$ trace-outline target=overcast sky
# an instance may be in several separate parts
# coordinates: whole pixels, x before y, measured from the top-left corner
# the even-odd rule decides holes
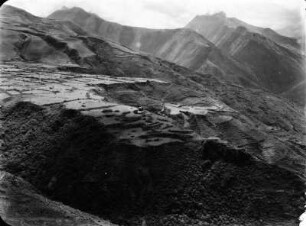
[[[197,15],[202,15],[208,13],[223,11],[229,16],[238,18],[253,25],[278,29],[290,25],[295,25],[302,22],[301,13],[303,10],[303,0],[9,0],[5,3],[7,4],[21,8],[37,16],[46,16],[50,14],[54,11],[64,6],[71,7],[77,6],[83,8],[88,11],[96,14],[105,19],[126,25],[153,28],[170,28],[183,27]]]

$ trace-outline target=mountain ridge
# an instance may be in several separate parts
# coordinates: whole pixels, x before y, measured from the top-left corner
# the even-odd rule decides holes
[[[198,15],[191,20],[185,27],[195,29],[202,29],[199,27],[193,27],[196,26],[200,26],[196,24],[203,22],[203,21],[207,20],[211,20],[210,24],[211,23],[219,24],[214,26],[215,27],[219,27],[221,26],[225,28],[227,27],[236,29],[236,28],[241,26],[246,28],[247,30],[251,32],[260,34],[280,44],[296,48],[299,48],[299,46],[296,39],[294,38],[287,37],[279,34],[275,31],[270,28],[263,28],[249,24],[238,19],[234,17],[227,17],[225,13],[221,12],[219,13],[202,15]],[[217,43],[218,41],[211,37],[206,32],[205,36],[209,37],[208,39],[212,41],[213,43]],[[203,32],[199,31],[199,33],[205,34]],[[206,27],[208,27],[202,24],[201,26]]]
[[[92,34],[111,40],[134,50],[150,54],[203,73],[212,73],[216,76],[220,76],[232,82],[249,86],[258,87],[269,90],[275,93],[286,95],[287,91],[303,81],[304,77],[303,57],[299,53],[297,42],[293,39],[282,36],[270,29],[266,28],[261,28],[247,24],[235,18],[227,18],[225,14],[221,13],[212,15],[196,16],[185,28],[193,30],[197,33],[174,29],[161,30],[129,27],[107,21],[94,14],[86,13],[85,9],[81,11],[82,16],[77,17],[77,12],[67,10],[56,11],[48,17],[72,21],[82,27],[86,27],[86,31]],[[292,93],[287,97],[301,105],[305,105],[305,98],[299,98],[297,93]],[[203,32],[193,25],[204,19],[206,24],[202,26]],[[247,59],[244,55],[251,53]],[[195,34],[198,33],[203,36]]]
[[[195,17],[186,27],[195,30],[214,43],[219,48],[230,55],[235,59],[251,68],[261,82],[262,86],[275,93],[286,95],[287,90],[292,90],[295,85],[302,84],[305,79],[305,69],[304,65],[305,57],[300,46],[295,39],[282,36],[278,34],[270,28],[261,28],[249,25],[235,18],[228,18],[223,13],[222,16],[218,15],[205,15]],[[297,102],[302,105],[305,105],[305,98],[300,99],[298,92],[289,96],[296,96]]]
[[[91,34],[96,35],[115,42],[141,52],[148,53],[183,66],[188,67],[203,73],[210,73],[214,72],[215,76],[220,76],[226,79],[225,73],[229,80],[246,85],[256,87],[256,78],[252,72],[236,61],[222,52],[215,48],[214,44],[195,32],[189,29],[185,30],[179,29],[152,29],[124,26],[117,23],[109,22],[101,18],[94,14],[88,13],[85,10],[77,8],[72,10],[59,10],[47,17],[53,19],[69,20],[77,24],[82,27],[85,27],[87,32]],[[81,15],[76,14],[80,11]]]

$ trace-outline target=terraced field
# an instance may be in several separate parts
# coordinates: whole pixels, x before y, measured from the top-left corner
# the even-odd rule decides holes
[[[173,205],[184,206],[185,196],[204,204],[208,199],[206,214],[215,214],[215,208],[220,208],[220,215],[212,215],[208,221],[220,225],[246,222],[244,216],[259,218],[265,219],[266,225],[274,225],[271,220],[277,215],[275,207],[282,209],[279,218],[285,217],[288,225],[295,224],[289,216],[297,216],[297,208],[302,201],[301,197],[294,195],[301,192],[300,179],[304,178],[305,160],[304,151],[306,145],[301,142],[303,134],[298,132],[304,129],[302,118],[293,117],[274,124],[267,124],[250,111],[227,98],[227,105],[222,100],[225,93],[235,94],[241,87],[233,85],[219,86],[214,95],[208,95],[210,91],[193,90],[181,85],[158,79],[131,77],[118,77],[99,74],[90,74],[61,70],[55,66],[35,63],[7,62],[1,65],[2,82],[0,86],[1,93],[2,153],[0,160],[2,169],[21,176],[29,181],[49,197],[63,202],[74,207],[100,215],[120,224],[138,223],[143,221],[144,217],[118,219],[119,215],[142,213],[146,218],[145,222],[156,225],[163,221],[175,222],[181,218],[181,214],[170,217],[170,212],[162,217],[157,214]],[[3,209],[4,218],[9,222],[40,222],[42,218],[28,213],[24,215],[11,215],[9,210]],[[75,214],[72,209],[68,214],[66,225],[75,220],[77,225],[82,225],[84,214]],[[66,218],[66,212],[57,212],[48,218],[42,220],[46,223]],[[251,195],[250,201],[245,201],[243,210],[239,210],[240,197]],[[264,203],[260,207],[253,204],[262,199],[270,199],[271,205]],[[239,98],[250,98],[259,94],[253,89],[248,95]],[[96,218],[87,218],[90,225],[97,225]],[[270,104],[277,103],[278,99],[260,92],[272,100]],[[199,218],[184,218],[184,221],[198,222]],[[245,181],[241,183],[230,185],[228,180]],[[260,209],[272,208],[266,216]],[[228,177],[222,173],[225,169],[231,169]],[[252,214],[257,213],[256,217],[244,211],[249,209]],[[256,101],[256,109],[260,109],[261,104]],[[213,184],[224,189],[215,190]],[[138,206],[147,208],[143,213]],[[235,216],[235,220],[231,222],[229,216]],[[22,185],[18,190],[28,189]],[[291,184],[286,184],[283,180],[289,180]],[[293,114],[303,114],[295,110]],[[279,117],[275,113],[269,117]],[[289,201],[291,208],[285,207]],[[262,185],[257,188],[253,183]],[[180,204],[174,204],[178,198]],[[62,211],[68,211],[64,205]],[[202,183],[211,184],[203,187]],[[263,114],[270,113],[264,109]],[[184,189],[176,193],[176,189]],[[272,182],[274,189],[270,189]]]

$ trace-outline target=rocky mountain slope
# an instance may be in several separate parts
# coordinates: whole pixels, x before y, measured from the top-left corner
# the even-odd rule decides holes
[[[304,84],[305,76],[304,58],[301,54],[299,45],[295,39],[282,36],[271,29],[267,28],[262,28],[250,25],[235,18],[227,18],[224,13],[200,16],[195,17],[186,27],[195,31],[181,29],[173,30],[157,30],[124,26],[119,24],[106,21],[94,14],[89,13],[79,8],[72,8],[55,11],[47,18],[71,21],[76,24],[85,29],[90,34],[108,39],[137,51],[145,52],[175,63],[203,73],[208,73],[223,77],[229,81],[248,86],[256,86],[264,88],[278,94],[282,94],[291,100],[303,106],[305,105],[305,98],[306,94],[301,96],[299,92],[293,88],[299,84]],[[304,86],[302,90],[306,90]],[[211,43],[212,41],[216,46]]]
[[[286,95],[290,91],[289,98],[292,98],[301,105],[305,105],[305,93],[301,97],[299,91],[295,92],[294,86],[303,84],[303,90],[305,90],[305,69],[304,65],[305,57],[296,39],[282,36],[270,29],[256,27],[245,23],[235,18],[227,18],[224,13],[216,13],[218,14],[198,16],[193,19],[186,27],[194,30],[201,34],[213,43],[223,51],[228,53],[234,58],[240,62],[249,66],[256,75],[260,85],[273,92]]]
[[[296,39],[283,36],[272,30],[273,29],[259,27],[248,24],[236,18],[232,17],[228,18],[224,12],[221,12],[210,15],[205,15],[197,16],[185,26],[194,30],[195,30],[214,43],[219,44],[222,40],[222,36],[227,33],[231,33],[235,31],[238,27],[242,27],[246,28],[249,32],[256,33],[266,37],[279,44],[289,47],[294,48],[298,48],[299,46]]]
[[[202,36],[191,30],[185,29],[149,29],[125,26],[107,21],[94,14],[87,12],[80,8],[75,7],[56,11],[47,18],[52,19],[70,21],[85,29],[89,34],[104,38],[120,44],[139,52],[148,53],[163,59],[200,72],[213,74],[217,76],[225,78],[230,81],[250,86],[257,86],[257,79],[250,70],[226,54],[222,52],[209,41]]]
[[[282,36],[271,29],[267,28],[262,28],[250,25],[235,18],[227,18],[224,13],[220,13],[213,15],[196,16],[185,28],[191,29],[204,36],[206,39],[188,30],[154,30],[124,26],[106,21],[94,14],[89,13],[79,8],[57,10],[48,17],[50,18],[71,21],[84,28],[90,33],[116,42],[138,51],[142,51],[200,72],[205,73],[209,73],[220,76],[221,75],[229,81],[249,86],[258,86],[282,95],[303,106],[305,105],[305,98],[306,94],[301,96],[299,91],[297,91],[293,88],[299,84],[304,84],[305,78],[304,56],[301,54],[299,45],[296,39]],[[209,41],[213,42],[218,48],[215,48]],[[306,90],[304,86],[302,90]]]
[[[210,74],[202,74],[149,55],[145,55],[101,38],[91,36],[74,24],[35,17],[21,10],[8,6],[1,9],[1,40],[7,40],[7,45],[1,44],[2,52],[0,95],[1,112],[0,161],[1,170],[20,177],[29,182],[47,197],[122,225],[296,225],[304,206],[305,156],[306,124],[303,109],[281,97],[260,89],[242,87]],[[86,224],[92,225],[93,216],[78,212],[81,218],[74,225],[85,225],[82,219],[87,218]],[[2,215],[3,218],[14,225],[14,217]],[[24,213],[23,218],[32,219],[32,211]],[[52,202],[60,210],[63,204]],[[49,219],[43,218],[42,223],[48,223]]]

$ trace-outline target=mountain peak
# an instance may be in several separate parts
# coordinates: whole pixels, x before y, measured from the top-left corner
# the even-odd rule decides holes
[[[83,8],[79,7],[73,7],[71,8],[70,9],[70,10],[81,11],[85,11]]]
[[[61,11],[61,12],[65,11],[63,12],[78,13],[89,13],[87,12],[82,8],[80,7],[71,7],[63,6],[63,7],[56,11],[55,12]]]
[[[70,18],[76,17],[80,19],[81,20],[83,20],[88,17],[92,15],[93,14],[86,11],[82,8],[78,7],[72,7],[70,8],[64,7],[59,10],[57,10],[52,13],[47,17],[50,19],[56,19],[61,18],[61,20],[68,20],[72,21],[72,19]]]
[[[226,13],[222,11],[215,13],[210,16],[221,18],[226,18]]]
[[[212,13],[214,14],[208,13],[202,15],[198,15],[193,19],[199,19],[206,18],[204,19],[210,18],[214,19],[218,18],[222,19],[226,19],[227,17],[226,13],[222,11],[218,11],[220,12]]]
[[[83,8],[79,7],[75,7],[69,8],[65,7],[67,8],[63,10],[69,11],[76,12],[74,13],[86,12]]]

